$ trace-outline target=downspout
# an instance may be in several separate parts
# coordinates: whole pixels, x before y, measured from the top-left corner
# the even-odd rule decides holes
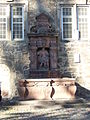
[[[88,1],[89,0],[86,0],[86,6]]]

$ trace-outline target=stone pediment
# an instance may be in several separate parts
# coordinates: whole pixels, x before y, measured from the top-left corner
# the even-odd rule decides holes
[[[31,33],[43,34],[44,33],[51,33],[55,32],[55,29],[50,22],[50,16],[44,13],[42,13],[37,16],[36,17],[36,22],[35,26],[32,26],[30,30]]]

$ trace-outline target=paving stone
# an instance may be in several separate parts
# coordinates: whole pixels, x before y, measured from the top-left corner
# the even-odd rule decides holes
[[[56,101],[51,100],[53,101],[44,100],[40,101],[41,100],[33,100],[29,101],[18,101],[15,105],[5,104],[0,105],[0,119],[3,120],[89,120],[90,116],[90,101],[81,100],[73,101],[63,101],[61,102],[60,100]]]

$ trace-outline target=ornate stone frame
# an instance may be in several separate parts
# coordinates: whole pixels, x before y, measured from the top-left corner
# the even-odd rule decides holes
[[[28,33],[29,43],[29,47],[30,59],[30,75],[32,76],[35,76],[40,78],[43,77],[50,77],[54,74],[56,74],[57,69],[57,41],[58,35],[55,31],[54,27],[52,27],[51,23],[49,21],[49,16],[43,13],[40,14],[40,15],[36,17],[36,25],[34,26],[30,29],[30,33]],[[43,48],[44,48],[46,49],[44,50],[47,50],[49,54],[49,65],[48,69],[38,69],[37,55],[37,51]],[[52,72],[53,70],[54,72],[54,73]],[[35,74],[33,75],[31,75],[31,74]],[[54,75],[56,76],[58,75]]]

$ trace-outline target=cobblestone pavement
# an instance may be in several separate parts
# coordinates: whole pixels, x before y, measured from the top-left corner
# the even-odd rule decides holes
[[[56,101],[48,101],[42,100],[44,101],[38,100],[32,100],[30,101],[19,101],[15,102],[11,101],[9,103],[5,102],[1,102],[0,105],[0,120],[90,120],[90,101],[81,100],[73,101],[69,101],[65,102],[65,101],[62,102],[58,100]]]

